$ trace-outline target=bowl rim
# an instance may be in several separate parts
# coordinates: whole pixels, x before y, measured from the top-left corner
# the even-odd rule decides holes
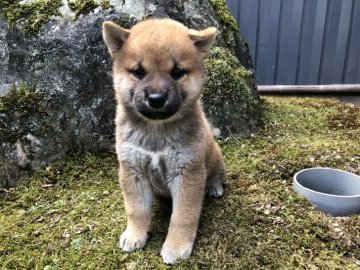
[[[298,174],[303,173],[301,172],[317,169],[324,170],[341,171],[339,172],[350,174],[354,176],[360,180],[360,176],[359,176],[355,174],[341,169],[337,169],[328,167],[312,167],[310,168],[303,169],[295,173],[295,174],[293,178],[294,182],[294,186],[296,184],[300,186],[302,188],[313,193],[320,195],[332,197],[341,198],[360,198],[360,193],[357,195],[337,195],[321,192],[311,189],[300,184],[297,180],[297,178]]]

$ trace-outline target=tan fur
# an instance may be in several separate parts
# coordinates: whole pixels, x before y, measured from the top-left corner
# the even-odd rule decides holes
[[[218,197],[224,194],[221,183],[226,172],[220,149],[214,139],[205,116],[199,99],[202,92],[203,82],[203,62],[214,39],[216,28],[210,28],[200,31],[189,29],[182,24],[169,19],[143,21],[128,31],[110,22],[105,22],[103,26],[103,36],[114,62],[113,75],[117,103],[116,126],[116,148],[120,165],[119,176],[124,195],[125,206],[127,214],[127,228],[120,238],[120,247],[127,253],[145,246],[151,226],[151,209],[154,195],[171,196],[173,203],[173,210],[167,237],[162,248],[161,254],[165,263],[174,264],[178,258],[187,259],[191,254],[200,216],[202,203],[206,189],[210,195]],[[166,90],[167,100],[164,107],[153,113],[156,109],[149,108],[148,90],[158,94]],[[179,79],[172,74],[176,68],[186,71]],[[142,107],[151,111],[151,119],[140,111]],[[147,74],[140,78],[133,72],[141,69]],[[171,116],[163,118],[163,110]]]

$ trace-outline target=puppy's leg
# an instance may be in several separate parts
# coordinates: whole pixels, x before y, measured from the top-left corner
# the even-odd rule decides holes
[[[173,210],[167,237],[162,247],[161,254],[163,261],[167,264],[175,264],[177,259],[180,258],[186,260],[191,254],[197,230],[202,204],[204,193],[206,177],[205,168],[199,168],[196,170],[188,171],[179,176],[179,178],[172,184],[171,189],[173,204]]]
[[[206,192],[209,196],[218,198],[223,196],[224,191],[222,186],[222,182],[225,176],[225,172],[224,168],[219,166],[218,171],[213,173],[212,175],[208,176],[206,190]]]
[[[209,196],[216,197],[222,197],[224,192],[222,185],[222,183],[225,177],[225,166],[223,161],[222,158],[215,161],[216,163],[213,164],[209,174],[208,174],[207,178],[206,191]]]
[[[225,166],[219,146],[213,141],[209,151],[210,152],[207,156],[206,164],[208,172],[207,179],[206,190],[207,194],[213,197],[221,197],[224,191],[223,190],[222,183],[225,177]]]
[[[119,173],[121,186],[123,190],[125,206],[127,217],[127,227],[120,237],[120,241],[119,246],[126,252],[131,252],[136,249],[140,249],[144,247],[148,238],[148,233],[151,228],[151,210],[154,196],[152,190],[148,181],[139,177],[122,163]]]

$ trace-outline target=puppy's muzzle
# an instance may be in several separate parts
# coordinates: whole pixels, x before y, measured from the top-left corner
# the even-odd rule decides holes
[[[147,88],[143,90],[143,94],[136,98],[135,99],[135,103],[138,110],[142,115],[151,120],[163,120],[169,118],[176,113],[179,109],[182,102],[182,97],[178,93],[178,92],[173,89],[157,89]]]

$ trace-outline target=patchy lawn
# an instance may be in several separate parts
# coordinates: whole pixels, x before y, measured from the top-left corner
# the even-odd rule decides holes
[[[125,228],[125,216],[121,193],[117,181],[116,158],[114,154],[88,155],[56,163],[44,170],[36,172],[29,183],[12,190],[2,190],[0,194],[0,269],[165,269],[169,268],[178,269],[357,269],[360,257],[360,216],[333,218],[317,211],[303,198],[292,191],[292,176],[299,169],[316,166],[325,166],[344,169],[360,175],[360,108],[343,104],[331,99],[305,98],[275,98],[267,97],[263,99],[264,107],[263,126],[259,132],[250,138],[220,142],[224,153],[228,169],[228,176],[225,183],[225,196],[221,199],[206,199],[194,251],[189,261],[180,263],[175,267],[163,266],[160,254],[160,248],[165,238],[169,219],[169,207],[157,201],[154,207],[153,231],[152,236],[145,249],[128,255],[117,248],[118,236]]]

